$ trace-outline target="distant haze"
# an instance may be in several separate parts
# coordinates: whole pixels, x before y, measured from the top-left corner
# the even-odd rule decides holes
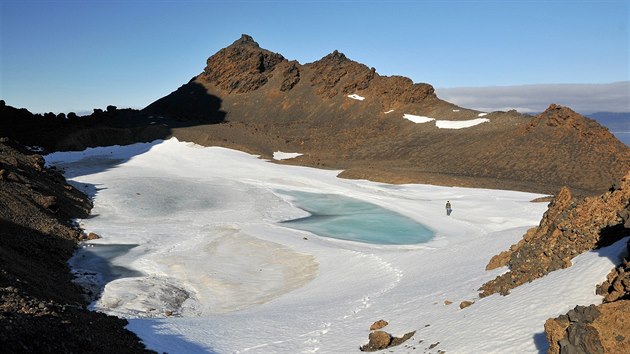
[[[606,84],[542,84],[511,86],[472,87],[446,88],[436,88],[436,93],[440,98],[464,107],[488,112],[501,110],[505,111],[513,109],[523,113],[543,112],[551,103],[567,106],[575,111],[585,115],[595,112],[630,112],[630,80]]]

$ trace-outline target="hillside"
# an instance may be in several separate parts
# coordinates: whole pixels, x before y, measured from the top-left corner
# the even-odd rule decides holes
[[[270,157],[274,151],[299,152],[304,156],[283,162],[288,163],[344,170],[341,177],[360,178],[396,183],[410,182],[497,188],[554,193],[564,184],[580,194],[603,192],[630,167],[630,150],[605,128],[565,107],[552,105],[544,112],[534,117],[513,112],[493,112],[488,114],[459,107],[438,98],[430,84],[416,84],[404,77],[379,75],[375,69],[356,62],[336,51],[313,63],[301,64],[262,48],[249,36],[243,35],[240,39],[210,57],[203,72],[171,94],[146,107],[142,113],[175,118],[179,120],[204,119],[222,124],[208,124],[172,129],[173,136],[205,145],[222,145]],[[448,125],[472,123],[481,118],[489,121],[466,128],[448,130]],[[405,114],[436,119],[423,123],[416,123],[404,118]]]

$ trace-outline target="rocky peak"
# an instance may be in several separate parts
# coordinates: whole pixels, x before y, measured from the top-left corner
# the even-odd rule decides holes
[[[615,160],[619,161],[621,167],[624,168],[630,160],[630,150],[622,143],[607,129],[594,120],[583,116],[566,107],[554,104],[551,104],[545,111],[532,118],[528,124],[522,126],[520,133],[527,136],[528,141],[535,137],[544,145],[550,141],[568,143],[570,140],[575,146],[564,148],[573,149],[573,153],[577,153],[578,145],[580,145],[582,150],[578,153],[583,156],[612,154],[616,156]]]
[[[232,45],[222,49],[207,60],[207,65],[203,72],[195,80],[200,83],[213,85],[230,93],[245,93],[258,89],[267,83],[275,66],[286,59],[281,55],[259,47],[258,43],[255,42],[251,36],[243,34],[240,39],[236,40]]]
[[[254,40],[252,36],[246,34],[242,34],[240,38],[237,40],[233,42],[231,46],[236,46],[247,45],[252,46],[258,48],[260,48],[258,43]]]
[[[376,73],[374,69],[370,69],[365,65],[352,60],[348,58],[342,53],[336,50],[321,59],[312,63],[305,65],[312,70],[311,81],[311,85],[317,87],[316,91],[318,95],[326,96],[331,98],[339,94],[346,94],[365,89],[369,86],[370,81],[375,77]]]
[[[545,111],[536,116],[532,121],[532,126],[543,125],[557,127],[582,127],[595,122],[590,119],[585,117],[575,112],[570,108],[552,103]]]
[[[325,62],[335,62],[339,63],[341,62],[350,61],[352,60],[348,59],[344,53],[337,51],[339,50],[335,50],[321,59],[320,60],[320,61]]]

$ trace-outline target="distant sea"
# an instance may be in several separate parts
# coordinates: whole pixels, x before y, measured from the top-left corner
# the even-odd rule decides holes
[[[617,138],[628,146],[630,147],[630,131],[622,132],[617,132],[611,131]]]
[[[621,113],[613,112],[595,112],[597,113],[586,114],[587,117],[594,119],[604,126],[608,128],[617,138],[628,146],[630,146],[630,112],[619,112]]]

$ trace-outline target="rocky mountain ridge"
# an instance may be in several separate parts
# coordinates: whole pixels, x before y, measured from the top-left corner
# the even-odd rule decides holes
[[[565,184],[578,194],[601,193],[630,166],[630,149],[614,137],[607,129],[567,108],[551,104],[546,111],[534,117],[513,112],[493,112],[488,114],[459,107],[438,98],[432,86],[398,76],[380,76],[374,68],[358,63],[335,51],[312,63],[302,64],[262,48],[249,36],[243,35],[240,39],[210,57],[203,71],[182,87],[145,108],[142,112],[184,120],[193,118],[217,121],[221,116],[223,124],[208,124],[172,129],[173,136],[201,144],[232,147],[271,158],[273,151],[300,152],[303,156],[281,162],[343,170],[342,177],[368,179],[394,183],[426,183],[497,188],[554,193]],[[417,124],[403,118],[404,113],[449,121],[469,121],[483,116],[488,122],[463,129],[440,129],[435,122]],[[215,101],[212,109],[191,109],[204,99]]]
[[[513,111],[484,113],[459,107],[437,98],[432,85],[414,82],[401,76],[380,76],[375,69],[354,61],[336,50],[314,63],[302,64],[262,48],[249,36],[243,35],[239,40],[209,57],[202,72],[184,85],[140,111],[119,109],[97,110],[89,117],[37,115],[5,105],[1,106],[0,135],[11,136],[28,145],[39,145],[49,150],[76,150],[110,143],[125,144],[174,136],[203,145],[216,145],[235,148],[271,159],[274,151],[299,152],[302,156],[277,163],[293,164],[343,170],[341,177],[360,178],[393,183],[420,183],[518,190],[554,194],[564,185],[581,195],[601,193],[617,179],[621,178],[630,165],[630,149],[597,123],[570,110],[553,104],[544,112],[534,117]],[[468,122],[481,117],[489,121],[462,129],[441,129],[437,122]],[[414,123],[404,118],[405,114],[436,118],[428,123]]]

